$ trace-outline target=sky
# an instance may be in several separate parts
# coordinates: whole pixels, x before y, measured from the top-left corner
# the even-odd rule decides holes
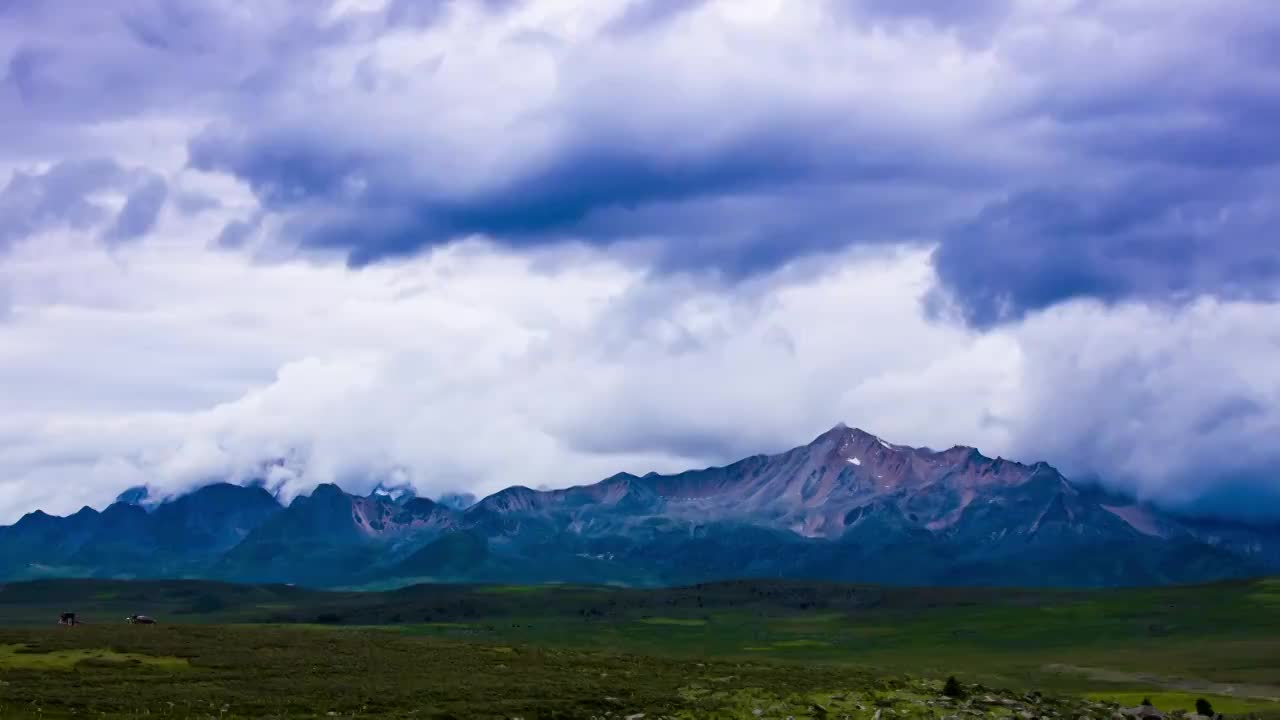
[[[212,481],[265,482],[287,499],[328,481],[354,492],[407,483],[424,495],[589,483],[617,472],[679,471],[799,446],[840,421],[904,445],[974,445],[989,455],[1051,462],[1069,475],[1179,512],[1258,521],[1280,520],[1280,18],[1269,0],[808,0],[119,0],[0,1],[0,524],[38,507],[57,514],[109,503],[123,489],[143,484],[164,498]]]

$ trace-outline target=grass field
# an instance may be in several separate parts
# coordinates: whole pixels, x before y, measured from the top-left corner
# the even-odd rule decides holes
[[[0,717],[69,715],[258,717],[365,716],[444,717],[803,717],[962,717],[967,713],[1014,717],[1112,718],[1115,703],[1128,706],[1147,698],[1163,710],[1189,709],[1202,697],[1226,714],[1280,717],[1280,581],[1258,580],[1195,587],[1078,592],[882,588],[784,582],[741,582],[662,590],[551,586],[515,587],[420,586],[378,593],[325,593],[283,586],[237,586],[198,582],[47,581],[0,586]],[[941,682],[952,674],[974,689],[967,708],[940,697]],[[59,611],[77,611],[88,624],[75,628],[52,627]],[[126,626],[121,618],[136,611],[157,616],[160,626]],[[1032,690],[1060,700],[1064,705],[1037,705],[1024,695]]]

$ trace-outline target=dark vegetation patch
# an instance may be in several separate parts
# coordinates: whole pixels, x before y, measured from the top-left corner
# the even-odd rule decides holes
[[[960,700],[943,694],[942,683],[832,665],[659,658],[634,654],[471,642],[368,630],[321,632],[300,627],[190,626],[153,627],[144,632],[121,626],[91,626],[63,631],[43,629],[0,631],[0,643],[21,643],[34,656],[66,656],[87,647],[111,647],[118,656],[183,658],[183,672],[168,664],[79,661],[72,673],[32,668],[5,669],[0,717],[132,717],[145,716],[243,718],[305,717],[552,718],[650,717],[657,718],[872,716],[875,710],[894,710],[893,716],[926,718],[961,709]],[[981,689],[988,699],[1005,698],[1000,715],[1012,707],[1101,720],[1110,716],[1110,705],[1081,699],[1027,699],[1023,694]],[[984,705],[971,705],[974,714],[988,715]]]
[[[324,592],[280,585],[251,586],[189,581],[90,581],[17,582],[0,588],[0,647],[25,654],[0,670],[0,718],[17,717],[35,707],[44,718],[70,714],[254,717],[400,717],[625,717],[644,711],[647,717],[844,717],[888,720],[977,716],[1020,717],[1004,704],[984,705],[986,696],[1023,704],[1032,717],[1055,717],[1026,703],[1031,691],[1062,699],[1059,717],[1112,720],[1111,712],[1083,703],[1113,701],[1135,706],[1146,695],[1162,710],[1193,710],[1199,697],[1229,716],[1256,713],[1280,718],[1276,703],[1275,650],[1280,637],[1280,604],[1269,600],[1274,581],[1233,582],[1209,586],[1101,591],[921,589],[746,580],[659,590],[566,586],[416,586],[384,592]],[[156,626],[126,626],[122,618],[138,612],[158,618]],[[76,611],[84,626],[55,627],[60,612]],[[70,672],[41,671],[31,652]]]

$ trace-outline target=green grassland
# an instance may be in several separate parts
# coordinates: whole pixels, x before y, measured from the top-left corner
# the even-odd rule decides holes
[[[244,586],[192,581],[44,581],[0,586],[0,717],[76,715],[206,717],[629,717],[838,717],[865,718],[998,716],[1112,719],[1116,707],[1149,699],[1163,710],[1188,710],[1203,696],[1224,714],[1280,717],[1280,581],[1268,579],[1189,587],[1096,591],[921,589],[747,580],[667,590],[568,586],[418,586],[380,592],[322,592],[283,586]],[[938,694],[949,674],[969,686],[973,697],[959,704]],[[53,626],[60,611],[76,611],[87,624],[72,629]],[[122,617],[139,611],[160,618],[157,626],[126,626]]]

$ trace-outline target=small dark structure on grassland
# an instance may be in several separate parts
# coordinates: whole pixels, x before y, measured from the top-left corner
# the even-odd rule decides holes
[[[131,624],[151,625],[156,623],[155,619],[145,615],[134,614],[125,619]]]
[[[75,626],[79,624],[76,613],[70,612],[64,612],[60,614],[58,622],[59,625]]]

